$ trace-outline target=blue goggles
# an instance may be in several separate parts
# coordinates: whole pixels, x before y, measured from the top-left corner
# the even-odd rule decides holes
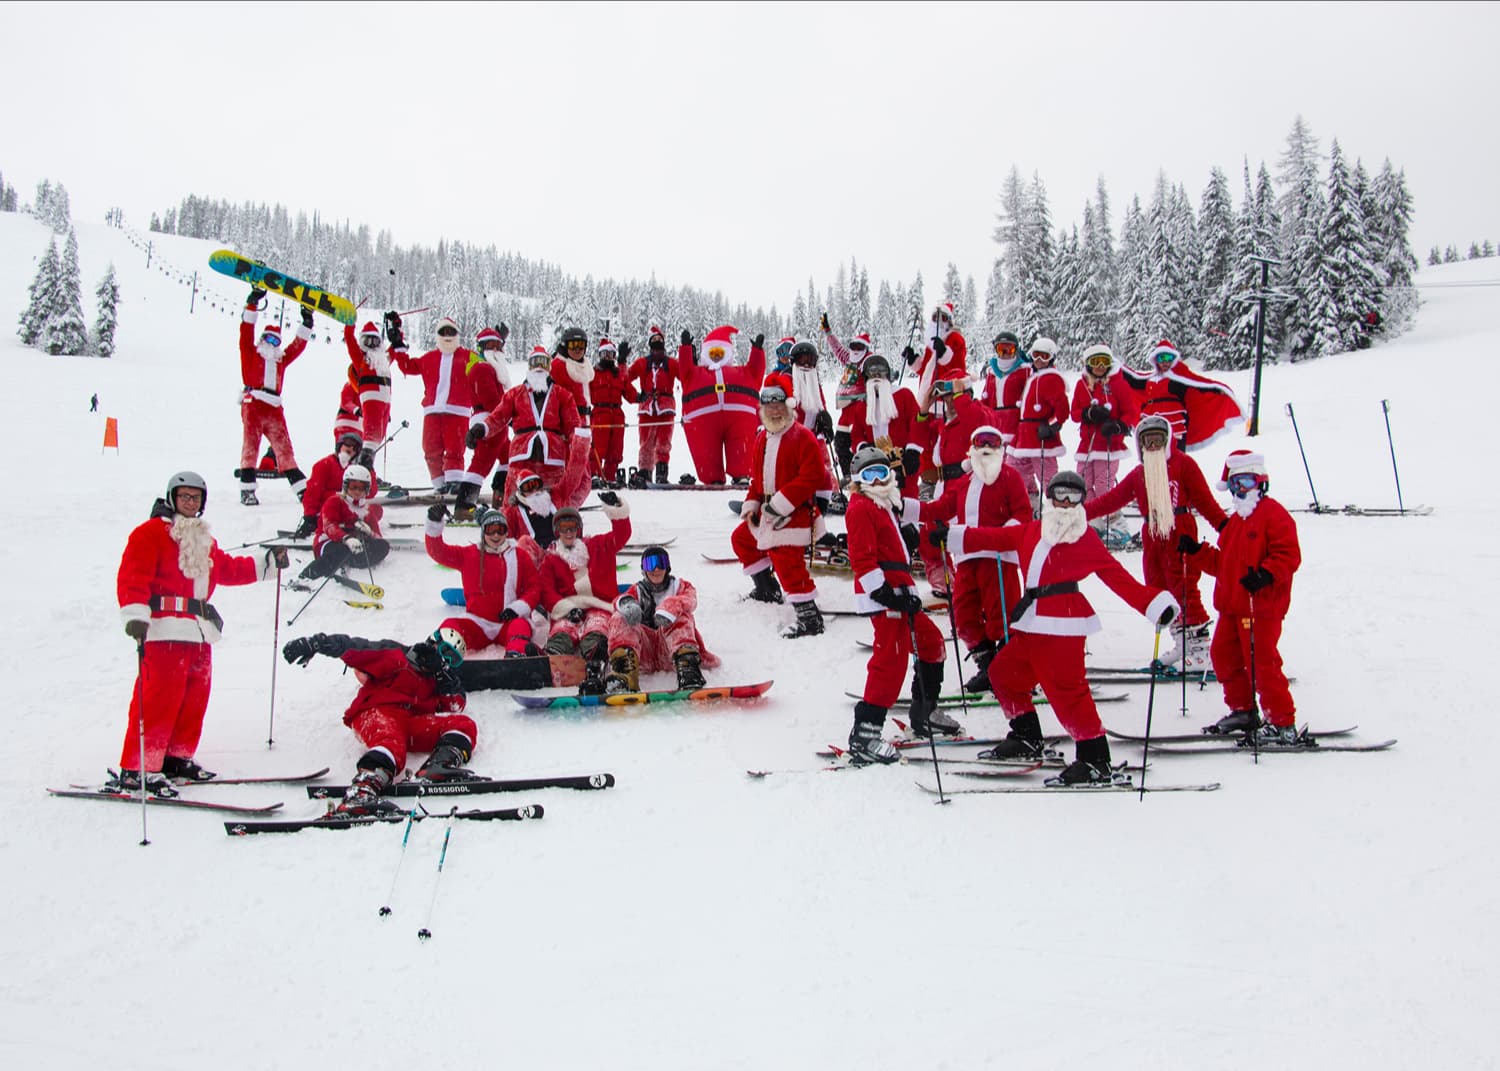
[[[262,333],[261,338],[262,342],[278,347],[281,343],[281,339],[279,333],[272,331],[267,331]]]
[[[670,570],[670,562],[667,555],[660,553],[643,554],[642,561],[642,572],[649,572],[660,569],[666,571]]]
[[[854,475],[854,479],[861,484],[869,484],[882,483],[891,478],[893,473],[892,467],[887,464],[876,463],[867,465]]]
[[[1262,478],[1258,473],[1237,473],[1230,476],[1227,482],[1232,493],[1237,497],[1244,497],[1260,485]]]

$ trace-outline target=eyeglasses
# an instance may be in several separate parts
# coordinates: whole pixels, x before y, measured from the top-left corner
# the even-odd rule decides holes
[[[452,327],[442,327],[437,332],[437,336],[447,338],[456,337],[458,333],[457,329]]]
[[[971,441],[971,445],[975,447],[991,449],[1000,449],[1003,445],[1003,439],[999,434],[986,432],[974,435]]]
[[[1243,497],[1260,485],[1261,477],[1255,473],[1244,472],[1232,474],[1227,481],[1230,489],[1236,497]]]
[[[1049,497],[1055,504],[1072,505],[1077,505],[1083,502],[1085,495],[1084,490],[1068,486],[1059,486],[1052,489],[1049,493]]]
[[[766,405],[785,404],[787,400],[787,393],[781,386],[769,386],[763,388],[759,393],[759,402]]]
[[[178,501],[201,502],[204,496],[203,492],[199,490],[193,490],[185,488],[178,488],[176,492],[176,498]]]
[[[653,553],[642,556],[642,570],[647,573],[658,570],[668,570],[670,566],[669,558],[664,554]]]
[[[861,484],[869,484],[882,483],[891,478],[893,471],[891,465],[879,463],[868,464],[854,475],[854,479]]]

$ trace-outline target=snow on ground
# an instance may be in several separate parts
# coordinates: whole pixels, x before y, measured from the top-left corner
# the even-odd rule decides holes
[[[135,808],[47,798],[43,786],[98,779],[118,755],[136,655],[121,630],[112,586],[124,540],[176,469],[195,468],[210,480],[209,517],[223,546],[266,537],[298,516],[284,484],[263,485],[259,510],[237,505],[237,286],[203,272],[230,309],[188,311],[188,289],[157,266],[203,271],[209,243],[155,235],[153,270],[121,231],[79,226],[85,288],[114,261],[123,291],[117,359],[46,358],[0,330],[9,393],[0,403],[0,450],[15,463],[13,503],[0,517],[12,772],[0,782],[8,937],[0,987],[0,1064],[58,1067],[301,1068],[320,1060],[662,1068],[1051,1067],[1098,1059],[1116,1067],[1493,1066],[1490,982],[1497,946],[1489,788],[1498,732],[1475,669],[1488,663],[1496,572],[1496,497],[1474,479],[1490,434],[1482,398],[1464,397],[1455,369],[1487,362],[1500,341],[1493,288],[1430,289],[1416,330],[1374,351],[1266,370],[1262,438],[1278,498],[1298,507],[1310,499],[1284,403],[1294,403],[1321,500],[1393,506],[1395,494],[1379,399],[1389,398],[1405,502],[1436,506],[1430,518],[1298,517],[1305,557],[1283,643],[1303,720],[1320,727],[1359,723],[1363,739],[1401,738],[1395,751],[1374,755],[1160,758],[1151,782],[1222,781],[1218,794],[1089,797],[961,796],[944,808],[913,786],[923,767],[746,778],[746,768],[814,771],[814,748],[846,737],[868,624],[834,619],[823,637],[791,643],[774,637],[790,610],[743,604],[739,570],[699,560],[728,548],[727,493],[630,493],[637,539],[676,536],[675,567],[700,587],[702,627],[728,681],[777,680],[764,704],[563,717],[519,713],[503,693],[477,694],[478,768],[501,776],[612,770],[620,785],[609,793],[536,792],[548,815],[531,825],[455,825],[439,884],[440,823],[417,826],[400,868],[400,827],[236,840],[205,814],[152,810],[146,848]],[[267,748],[276,592],[268,585],[223,590],[215,600],[227,621],[200,758],[217,770],[249,775],[329,766],[344,780],[361,748],[338,718],[355,686],[331,660],[276,670],[275,748]],[[415,640],[444,615],[436,590],[453,581],[419,554],[396,554],[376,577],[389,591],[384,612],[355,611],[327,593],[278,642],[320,629]],[[290,371],[288,413],[303,468],[326,452],[345,356],[321,339]],[[0,326],[15,324],[47,232],[29,218],[0,214]],[[1090,644],[1100,663],[1145,661],[1152,629],[1099,588],[1107,630]],[[1156,731],[1197,727],[1223,712],[1215,690],[1156,693]],[[419,384],[399,382],[396,414],[413,422],[391,448],[391,476],[421,479]],[[222,800],[285,801],[289,816],[316,811],[294,786],[223,786],[203,793]],[[1102,710],[1111,728],[1143,729],[1148,689]],[[1484,261],[1423,270],[1423,283],[1488,280],[1495,270]],[[986,708],[963,719],[977,734],[999,733],[1002,717]],[[103,417],[119,418],[122,449],[100,452]],[[1199,458],[1211,478],[1236,439]],[[824,580],[825,605],[846,604],[848,591]]]

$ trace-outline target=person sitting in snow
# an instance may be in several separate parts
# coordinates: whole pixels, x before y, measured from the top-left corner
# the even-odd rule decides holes
[[[369,497],[374,483],[370,471],[356,463],[344,469],[342,491],[324,502],[313,537],[314,560],[300,573],[300,580],[321,579],[347,568],[370,569],[384,560],[390,552],[390,544],[382,536],[380,526],[384,508]]]
[[[545,650],[548,654],[580,655],[585,661],[585,678],[580,694],[602,694],[604,687],[604,665],[608,653],[607,636],[615,601],[617,557],[631,536],[630,506],[613,491],[601,491],[598,496],[611,523],[610,531],[583,537],[581,513],[573,508],[561,509],[551,519],[556,538],[541,561],[541,608],[548,613],[551,624]]]
[[[476,651],[491,645],[503,646],[507,657],[520,657],[539,653],[532,643],[531,614],[540,601],[540,583],[532,558],[509,539],[505,514],[489,508],[479,517],[477,546],[457,546],[444,541],[445,509],[440,503],[429,507],[425,538],[426,553],[434,562],[460,572],[465,599],[465,613],[443,620],[440,629],[451,629],[463,637],[467,651]]]
[[[676,669],[678,691],[698,690],[707,686],[701,669],[718,667],[720,659],[707,649],[694,621],[698,598],[693,584],[672,574],[670,558],[665,548],[655,544],[644,549],[641,561],[643,577],[617,598],[609,627],[610,668],[604,684],[607,695],[640,692],[639,673]]]

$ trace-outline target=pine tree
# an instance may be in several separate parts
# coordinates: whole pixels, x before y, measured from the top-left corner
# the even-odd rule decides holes
[[[987,284],[984,302],[984,312],[986,331],[986,337],[992,338],[1000,331],[1005,329],[1002,313],[1005,282],[1003,263],[1000,258],[996,258],[993,262]]]
[[[1116,260],[1117,302],[1118,311],[1114,334],[1114,349],[1123,362],[1143,358],[1146,347],[1154,343],[1160,336],[1153,338],[1145,320],[1146,304],[1144,263],[1148,250],[1145,218],[1138,196],[1127,207],[1122,223],[1121,238]]]
[[[30,346],[37,345],[40,340],[43,327],[55,302],[61,265],[54,238],[41,260],[35,277],[30,286],[28,303],[21,316],[18,334],[23,344]]]
[[[1320,231],[1322,271],[1317,325],[1323,354],[1343,352],[1368,345],[1369,315],[1380,308],[1381,274],[1372,261],[1363,203],[1352,172],[1344,160],[1338,143],[1335,139],[1331,145],[1327,208]]]
[[[1063,352],[1056,355],[1058,365],[1065,367],[1076,367],[1081,349],[1078,332],[1082,320],[1083,288],[1081,241],[1076,227],[1069,232],[1059,232],[1055,243],[1056,253],[1051,273],[1052,285],[1052,315],[1043,326],[1044,332],[1050,335]]]
[[[1445,250],[1443,258],[1443,263],[1457,263],[1460,259],[1456,246],[1450,244]]]
[[[118,317],[119,290],[114,267],[111,263],[95,291],[98,313],[92,334],[94,350],[101,357],[112,357],[115,349],[114,338]]]
[[[971,310],[964,307],[961,277],[954,262],[948,262],[945,273],[941,301],[952,304],[954,308],[954,328],[962,333],[967,332]]]
[[[1237,240],[1232,201],[1225,173],[1215,166],[1202,196],[1198,218],[1201,253],[1197,289],[1203,300],[1199,321],[1201,336],[1197,353],[1208,368],[1230,368],[1235,341],[1230,333],[1238,309],[1232,304]],[[1246,201],[1251,200],[1246,174]]]
[[[997,224],[991,237],[1001,248],[1000,271],[1003,287],[997,317],[998,323],[1021,334],[1020,319],[1027,258],[1025,252],[1025,221],[1027,202],[1027,193],[1017,168],[1013,166],[1006,178],[1001,193],[1001,211],[997,216]]]
[[[1430,266],[1440,265],[1442,262],[1442,255],[1439,247],[1435,245],[1431,249],[1426,263]]]
[[[1478,241],[1471,241],[1466,259],[1480,259],[1480,249]]]
[[[1082,232],[1080,239],[1080,290],[1078,314],[1082,319],[1075,328],[1085,345],[1106,340],[1113,336],[1117,313],[1115,307],[1117,294],[1116,261],[1109,211],[1109,199],[1102,175],[1098,181],[1094,203],[1085,205]]]
[[[82,355],[89,347],[88,331],[81,304],[81,283],[76,236],[70,228],[59,270],[53,303],[42,326],[39,341],[40,348],[54,355]]]
[[[1481,256],[1484,258],[1492,258],[1495,254],[1495,250],[1494,246],[1490,240],[1486,239],[1483,243],[1481,249]]]

